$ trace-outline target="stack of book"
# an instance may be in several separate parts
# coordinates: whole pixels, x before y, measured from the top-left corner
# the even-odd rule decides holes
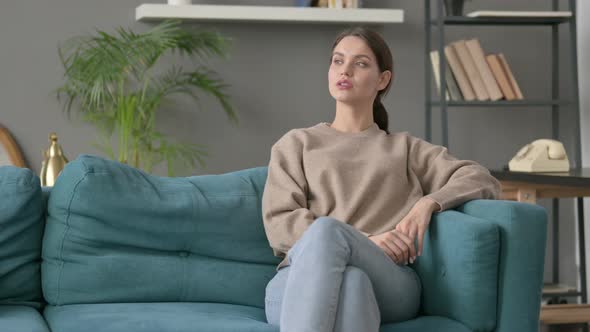
[[[505,57],[502,53],[485,55],[478,38],[466,40],[458,40],[447,45],[444,49],[446,64],[445,79],[447,87],[445,94],[447,100],[460,101],[482,101],[513,100],[522,100],[523,96]],[[436,86],[440,95],[440,57],[437,50],[430,53]]]
[[[334,8],[338,9],[349,8],[362,8],[362,0],[297,0],[296,5],[302,7],[315,7]]]

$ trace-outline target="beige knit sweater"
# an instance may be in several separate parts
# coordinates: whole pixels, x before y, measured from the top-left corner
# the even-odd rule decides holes
[[[266,234],[275,256],[284,257],[277,269],[288,264],[285,255],[312,222],[320,216],[331,216],[354,227],[367,236],[379,234],[394,228],[421,197],[428,196],[438,203],[442,212],[473,199],[495,199],[499,197],[500,184],[487,169],[474,161],[457,159],[448,153],[447,149],[410,135],[406,132],[386,134],[375,122],[368,128],[358,133],[346,133],[330,127],[330,123],[323,122],[311,127],[294,129],[286,133],[272,146],[267,177],[262,200],[263,221]]]

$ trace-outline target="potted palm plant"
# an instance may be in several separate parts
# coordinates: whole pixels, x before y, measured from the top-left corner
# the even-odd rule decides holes
[[[156,129],[156,113],[162,111],[166,98],[176,94],[185,94],[198,101],[198,92],[209,94],[215,98],[232,123],[237,124],[237,117],[224,90],[227,86],[213,72],[204,66],[188,71],[179,66],[173,65],[162,74],[157,74],[154,69],[163,55],[170,53],[177,53],[188,57],[226,56],[230,40],[217,33],[201,30],[188,30],[177,20],[166,20],[144,33],[138,33],[118,27],[113,35],[99,29],[96,35],[74,37],[67,40],[59,49],[59,55],[65,70],[65,83],[57,91],[58,100],[64,99],[64,110],[69,114],[73,107],[83,115],[83,119],[96,126],[100,139],[94,145],[111,158],[151,172],[155,165],[165,162],[169,177],[173,174],[178,162],[183,162],[185,166],[195,167],[197,162],[202,166],[207,153],[201,145],[176,142]]]

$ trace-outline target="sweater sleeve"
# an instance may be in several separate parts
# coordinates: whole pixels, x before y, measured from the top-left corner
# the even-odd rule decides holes
[[[262,211],[264,228],[271,247],[275,256],[284,256],[280,253],[286,253],[300,237],[307,228],[315,219],[314,214],[308,209],[307,200],[308,185],[303,170],[302,155],[303,151],[301,142],[291,135],[287,134],[272,146],[267,176],[262,199]]]
[[[418,178],[425,196],[430,198],[439,204],[440,208],[438,212],[453,208],[465,202],[475,199],[498,199],[500,194],[501,186],[500,182],[490,174],[489,170],[474,161],[468,160],[460,160],[449,154],[446,147],[432,144],[417,137],[408,136],[408,162],[410,168]]]

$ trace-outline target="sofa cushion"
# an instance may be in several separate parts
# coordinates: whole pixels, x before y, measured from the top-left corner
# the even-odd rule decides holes
[[[123,164],[93,156],[84,155],[66,165],[49,195],[47,223],[43,246],[42,281],[46,300],[54,305],[91,303],[176,302],[216,302],[264,307],[265,286],[276,272],[274,267],[281,260],[274,256],[266,238],[261,217],[261,198],[266,176],[266,168],[262,167],[223,174],[173,178],[153,176]]]
[[[448,210],[434,215],[424,241],[423,253],[413,266],[422,280],[422,312],[427,315],[448,317],[460,322],[471,329],[479,331],[492,331],[496,323],[496,310],[497,304],[500,239],[498,226],[490,222],[452,210]]]
[[[35,309],[28,306],[22,306],[0,305],[0,331],[21,332],[50,332],[41,314]]]
[[[457,210],[498,226],[500,233],[501,247],[499,268],[497,322],[496,331],[537,331],[538,329],[543,283],[545,249],[547,234],[547,211],[540,205],[511,201],[473,200],[459,206]]]
[[[29,169],[6,166],[1,166],[0,172],[0,304],[25,305],[40,307],[42,302],[41,280],[40,272],[41,242],[44,224],[44,209],[39,178]]]
[[[52,331],[67,332],[78,332],[82,331],[103,332],[195,332],[236,332],[241,331],[279,332],[278,328],[266,323],[264,310],[259,308],[237,305],[214,303],[120,303],[116,304],[97,304],[54,306],[47,306],[44,315]]]
[[[148,332],[181,332],[185,331],[214,332],[237,331],[268,332],[278,332],[280,328],[266,323],[264,309],[245,306],[213,303],[120,303],[118,304],[94,304],[55,306],[47,306],[44,312],[45,318],[53,331],[68,332],[77,332],[86,330],[96,332],[117,332],[121,331]],[[391,324],[381,325],[380,332],[470,332],[471,330],[459,323],[448,318],[432,316],[423,316],[412,320]]]
[[[433,316],[421,316],[415,319],[403,322],[391,324],[385,324],[380,327],[380,332],[471,332],[471,330],[458,322],[445,317]]]

